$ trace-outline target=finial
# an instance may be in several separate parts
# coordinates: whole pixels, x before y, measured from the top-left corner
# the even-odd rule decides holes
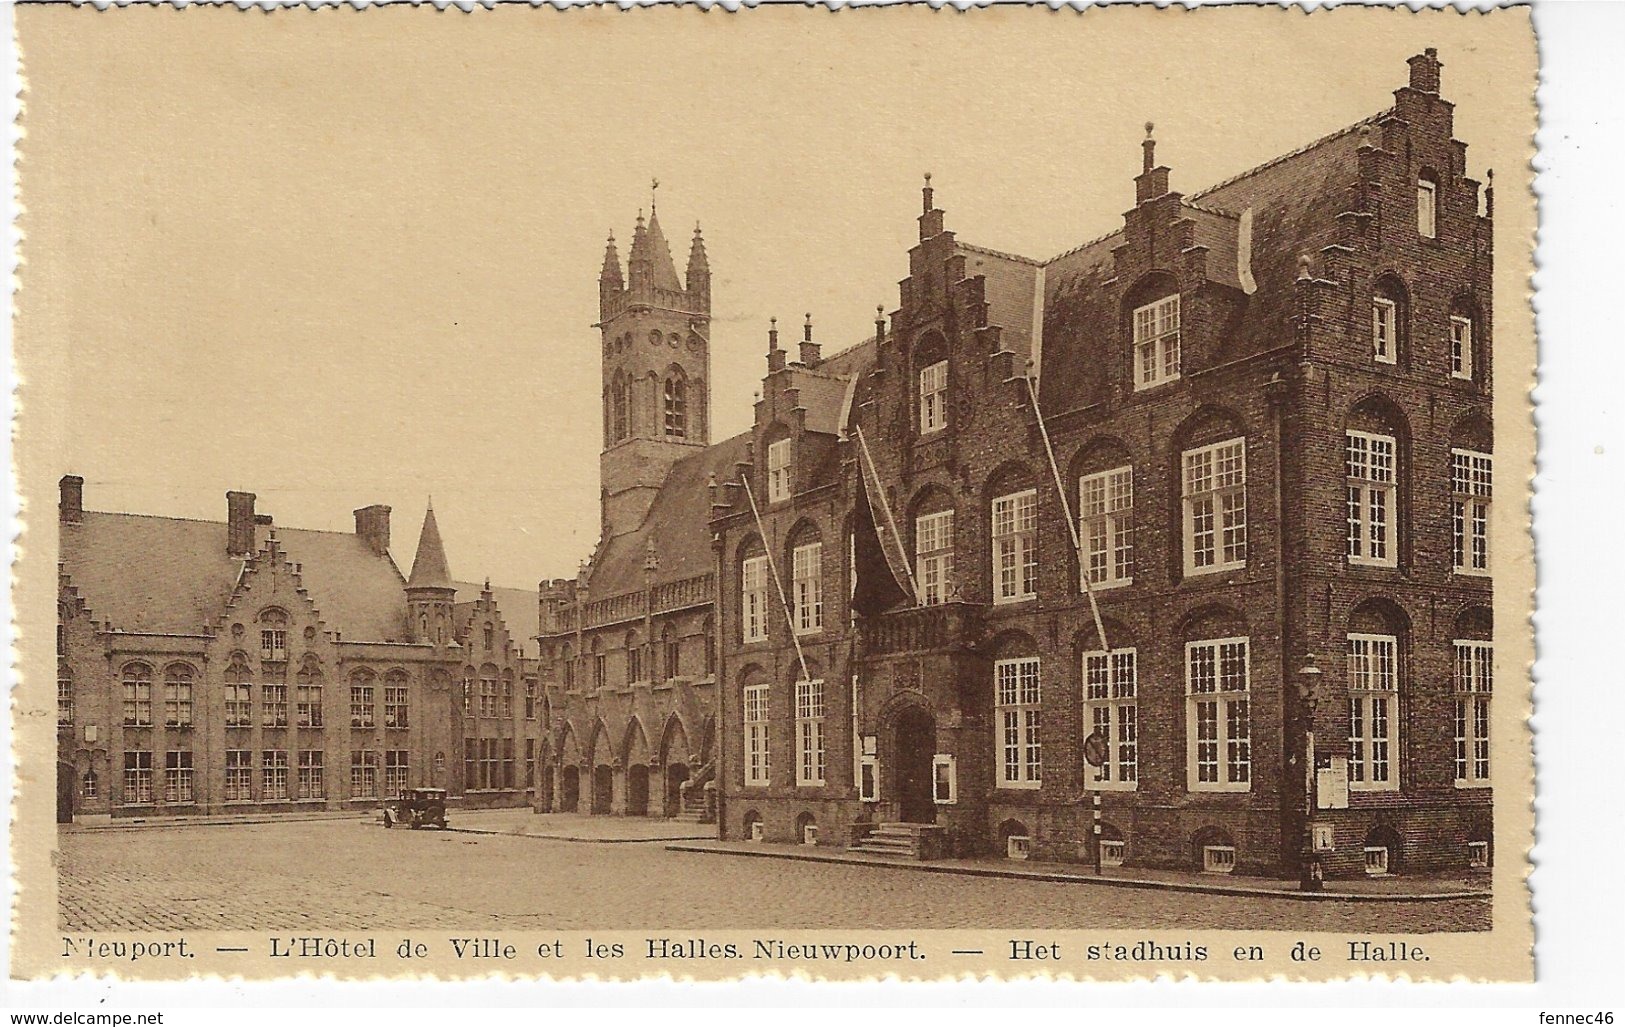
[[[1144,125],[1145,133],[1147,139],[1152,139],[1155,127],[1154,122],[1148,120]]]
[[[931,184],[932,174],[928,171],[924,173],[924,184],[922,189],[923,207],[923,212],[927,214],[931,213],[933,206],[933,189]]]
[[[1359,135],[1360,147],[1363,148],[1371,147],[1371,125],[1365,124],[1360,127]]]
[[[1311,269],[1311,257],[1306,253],[1302,253],[1298,259],[1298,281],[1307,281],[1312,278]]]
[[[432,512],[433,508],[432,494],[429,494],[427,498],[427,510]]]
[[[701,234],[701,224],[699,220],[696,220],[694,235],[698,238]]]
[[[611,228],[608,234],[608,242],[612,244],[615,242],[614,230]]]
[[[804,332],[804,341],[811,341],[813,328],[812,321],[812,316],[810,312],[805,313]]]
[[[656,193],[659,186],[659,182],[658,178],[652,178],[651,183],[651,204],[650,206],[651,216],[654,215],[656,207]]]
[[[773,316],[770,320],[769,343],[769,353],[778,351],[778,339],[777,318]]]
[[[637,217],[637,225],[641,228],[645,222],[644,211],[640,208]]]
[[[483,589],[488,592],[491,590],[491,582],[489,576],[485,577]]]
[[[1146,137],[1142,143],[1143,155],[1143,173],[1149,174],[1153,169],[1155,165],[1154,151],[1155,147],[1155,140],[1153,136],[1154,128],[1154,123],[1148,120],[1145,124]]]

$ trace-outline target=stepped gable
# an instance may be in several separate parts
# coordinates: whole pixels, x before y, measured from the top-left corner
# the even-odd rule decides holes
[[[1373,124],[1389,112],[1383,111],[1181,200],[1180,219],[1190,221],[1193,244],[1207,249],[1206,281],[1235,290],[1239,306],[1225,333],[1225,351],[1236,358],[1280,346],[1295,309],[1294,289],[1300,253],[1317,259],[1323,246],[1334,239],[1337,216],[1347,205],[1358,167],[1359,128]],[[1055,257],[1045,263],[1044,352],[1041,398],[1050,416],[1100,400],[1101,347],[1115,343],[1123,318],[1118,305],[1129,282],[1119,281],[1114,250],[1125,243],[1125,229],[1119,229]],[[1238,256],[1244,215],[1251,211],[1248,268],[1239,267]]]
[[[539,617],[538,596],[536,590],[496,586],[491,586],[489,590],[495,600],[503,621],[523,656],[533,658],[540,656],[536,637],[539,632]],[[452,582],[457,592],[455,603],[460,618],[479,599],[486,588],[484,583]]]
[[[67,578],[104,627],[128,632],[202,634],[220,613],[237,582],[244,561],[227,554],[227,523],[132,514],[85,511],[80,522],[62,526],[60,558]],[[375,554],[364,540],[350,533],[278,528],[277,541],[289,561],[300,565],[300,579],[327,627],[349,640],[399,640],[405,636],[402,578],[390,557]],[[271,530],[269,525],[255,525],[255,550],[261,553]]]
[[[960,242],[956,246],[956,253],[964,258],[966,278],[981,276],[984,280],[984,299],[988,306],[986,323],[1000,327],[999,339],[1002,347],[1019,355],[1022,363],[1031,355],[1037,278],[1042,263],[1033,259]]]
[[[643,589],[648,540],[653,534],[659,565],[655,578],[656,583],[686,578],[716,570],[709,529],[710,508],[709,479],[714,474],[719,484],[731,479],[736,463],[743,461],[752,435],[748,432],[717,443],[674,463],[642,524],[636,529],[606,541],[590,568],[589,598],[595,600]]]

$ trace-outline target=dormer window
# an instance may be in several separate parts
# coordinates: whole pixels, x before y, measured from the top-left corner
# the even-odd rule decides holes
[[[1424,238],[1432,239],[1437,237],[1437,183],[1425,174],[1417,181],[1417,222],[1419,235]]]
[[[942,429],[947,425],[946,398],[948,371],[947,360],[942,360],[921,369],[919,376],[919,431],[922,435]]]
[[[1181,357],[1180,344],[1180,298],[1177,293],[1135,309],[1133,316],[1133,336],[1136,391],[1177,380],[1180,376]]]
[[[792,475],[790,439],[783,439],[769,444],[767,448],[768,472],[768,501],[774,503],[780,502],[790,499],[792,492]]]

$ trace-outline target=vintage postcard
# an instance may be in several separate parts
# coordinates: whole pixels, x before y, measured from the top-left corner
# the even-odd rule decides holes
[[[1531,541],[1535,48],[1528,11],[996,9],[351,9],[113,8],[23,4],[16,12],[23,89],[16,477],[20,491],[12,975],[208,976],[947,977],[1532,979]]]

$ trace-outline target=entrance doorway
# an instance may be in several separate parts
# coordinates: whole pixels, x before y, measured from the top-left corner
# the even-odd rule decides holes
[[[574,813],[578,811],[580,795],[580,772],[579,767],[573,764],[567,764],[561,769],[560,786],[560,812]]]
[[[627,814],[634,816],[648,816],[649,812],[650,782],[649,769],[646,764],[637,763],[630,766],[627,771]]]
[[[897,777],[896,786],[901,820],[910,823],[935,823],[936,810],[932,792],[932,765],[936,747],[936,730],[934,718],[925,708],[911,706],[898,713],[894,721],[894,758]]]
[[[666,817],[676,817],[682,810],[681,805],[682,785],[689,779],[689,769],[686,763],[672,763],[667,766],[664,809]]]
[[[595,814],[607,814],[611,812],[613,792],[613,769],[609,766],[601,764],[594,768],[592,779],[592,797],[591,812]]]

